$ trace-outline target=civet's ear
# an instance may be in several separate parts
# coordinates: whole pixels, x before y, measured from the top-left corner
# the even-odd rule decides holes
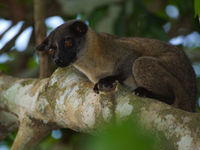
[[[48,38],[46,38],[41,44],[36,47],[36,50],[39,51],[44,51],[48,50]]]
[[[82,21],[78,20],[73,23],[72,24],[70,27],[70,31],[74,33],[74,34],[78,36],[82,36],[87,32],[88,28],[88,26]]]

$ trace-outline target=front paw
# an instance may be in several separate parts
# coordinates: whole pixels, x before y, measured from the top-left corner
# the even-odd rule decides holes
[[[142,97],[147,97],[152,98],[152,92],[151,92],[146,89],[142,87],[139,87],[135,89],[133,93],[134,93],[134,95]]]
[[[95,93],[99,94],[99,91],[108,92],[115,90],[117,84],[115,83],[117,82],[106,82],[103,80],[101,80],[97,83],[96,83],[93,89]]]
[[[93,89],[95,93],[99,94],[99,92],[98,83],[96,83]]]

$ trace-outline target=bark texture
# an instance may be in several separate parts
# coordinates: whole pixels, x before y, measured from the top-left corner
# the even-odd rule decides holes
[[[45,10],[46,12],[45,1],[47,0],[34,0],[34,12],[35,32],[36,44],[39,45],[46,37],[46,33],[45,16]],[[51,63],[50,58],[48,54],[48,52],[44,51],[40,51],[42,52],[37,52],[39,53],[40,69],[40,78],[42,78],[49,77],[51,72],[50,65]]]
[[[110,93],[103,93],[97,94],[93,92],[93,84],[83,75],[73,68],[69,67],[70,68],[58,69],[56,70],[51,77],[43,79],[20,79],[5,75],[1,73],[0,76],[0,139],[2,139],[10,132],[14,130],[18,127],[18,133],[12,146],[11,150],[25,150],[29,149],[35,145],[54,128],[69,128],[81,132],[88,132],[95,131],[99,125],[110,121],[110,119],[114,116],[117,121],[128,117],[139,118],[138,121],[147,128],[153,131],[156,136],[164,135],[170,144],[169,148],[180,150],[200,150],[200,114],[187,112],[172,107],[168,105],[152,99],[136,97],[129,91],[118,84],[116,90]]]

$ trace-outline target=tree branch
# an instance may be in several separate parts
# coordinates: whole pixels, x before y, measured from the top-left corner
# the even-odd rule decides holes
[[[194,150],[200,148],[200,114],[187,112],[172,107],[168,105],[152,99],[138,97],[133,95],[130,91],[118,84],[116,90],[110,93],[105,93],[95,94],[93,91],[93,84],[85,77],[83,75],[73,68],[65,68],[63,69],[57,69],[50,78],[42,79],[20,79],[1,74],[0,75],[0,126],[4,127],[4,128],[0,128],[0,133],[6,129],[9,133],[19,125],[18,133],[12,146],[11,150],[21,150],[30,149],[29,146],[34,146],[43,137],[48,134],[51,129],[58,128],[70,128],[70,129],[82,132],[90,132],[95,130],[100,125],[109,121],[114,115],[117,121],[128,117],[139,118],[138,121],[147,128],[151,129],[155,134],[155,136],[160,136],[161,132],[166,138],[174,149],[185,150]],[[4,134],[0,134],[0,138],[5,137],[5,131]],[[6,128],[8,124],[10,124],[10,128]],[[28,144],[33,143],[32,145]]]
[[[9,52],[11,48],[14,44],[19,35],[24,31],[24,28],[25,30],[28,26],[29,25],[25,22],[24,22],[18,33],[9,41],[0,49],[0,55],[4,53]]]
[[[16,23],[12,23],[11,26],[8,27],[4,32],[0,34],[0,39],[13,27],[17,24]]]

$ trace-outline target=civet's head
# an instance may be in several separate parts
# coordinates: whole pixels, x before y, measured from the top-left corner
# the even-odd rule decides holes
[[[69,65],[77,60],[78,55],[84,47],[85,46],[86,36],[88,30],[88,26],[82,21],[78,20],[70,20],[72,21],[67,21],[67,22],[63,24],[58,27],[53,31],[50,34],[41,44],[36,47],[37,50],[40,51],[48,51],[51,56],[58,67],[65,67]]]

